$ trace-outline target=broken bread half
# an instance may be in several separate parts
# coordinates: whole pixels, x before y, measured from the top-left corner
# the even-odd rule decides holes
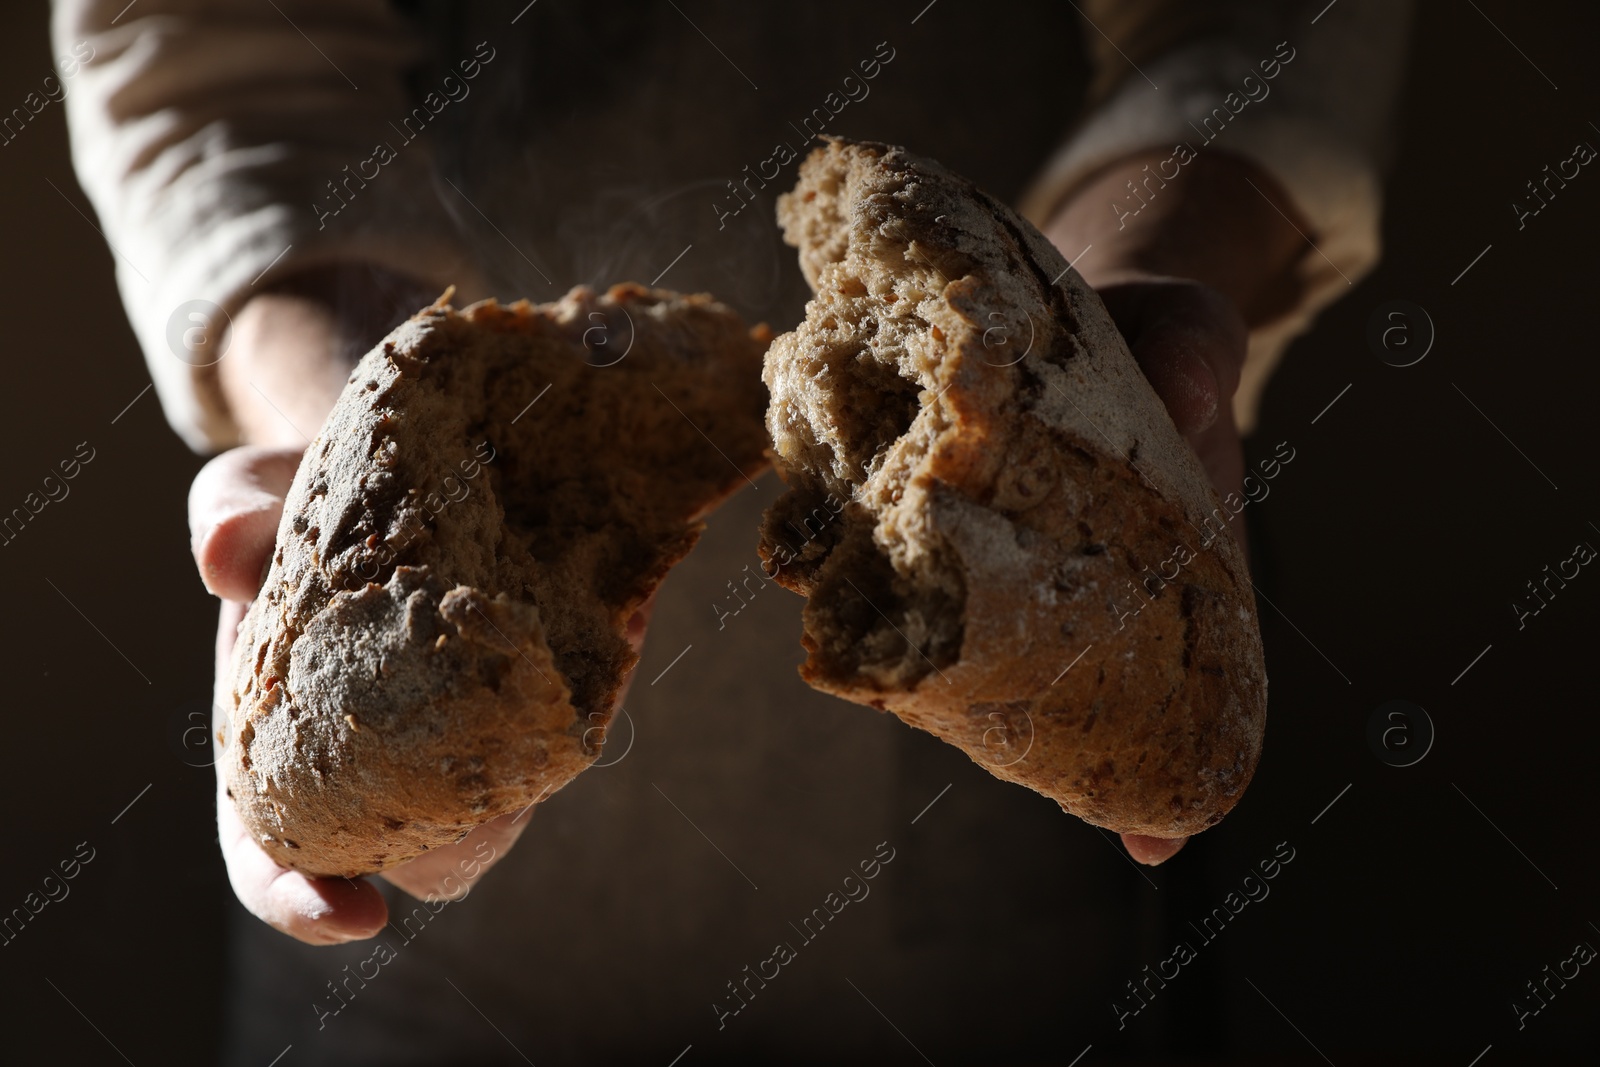
[[[776,464],[789,489],[765,514],[760,552],[777,581],[805,596],[802,675],[814,688],[884,710],[961,748],[995,775],[1035,789],[1093,825],[1166,839],[1189,835],[1217,823],[1241,797],[1259,759],[1265,722],[1266,680],[1252,588],[1241,548],[1213,515],[1219,504],[1203,470],[1138,367],[1099,298],[1035,228],[967,181],[896,146],[831,139],[803,162],[797,187],[778,201],[779,220],[814,291],[802,325],[773,342],[763,366]]]
[[[221,751],[228,794],[260,846],[279,864],[319,876],[355,876],[395,866],[553,794],[596,759],[636,653],[626,637],[631,618],[698,538],[707,512],[766,466],[760,360],[771,334],[710,299],[623,284],[602,295],[580,287],[552,305],[482,303],[457,312],[442,300],[400,326],[362,359],[293,479],[264,586],[240,627]]]

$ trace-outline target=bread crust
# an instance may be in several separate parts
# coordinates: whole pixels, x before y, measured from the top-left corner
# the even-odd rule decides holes
[[[625,678],[638,658],[625,638],[628,621],[698,537],[704,513],[766,466],[761,416],[766,401],[756,373],[769,332],[748,330],[732,311],[708,298],[621,285],[601,296],[581,287],[552,305],[481,303],[458,312],[442,301],[401,326],[361,360],[289,489],[271,568],[238,633],[222,759],[229,794],[256,840],[277,863],[317,875],[355,876],[395,866],[553,794],[596,759]]]
[[[791,489],[766,515],[761,552],[778,581],[805,595],[803,678],[823,691],[884,710],[961,748],[992,773],[1055,799],[1066,810],[1108,830],[1171,838],[1213,826],[1238,801],[1258,762],[1265,724],[1266,678],[1252,589],[1241,547],[1212,514],[1220,506],[1206,475],[1136,364],[1098,297],[1033,226],[941,165],[885,144],[831,140],[803,162],[797,188],[779,200],[779,218],[815,292],[805,323],[770,347],[763,372],[773,399],[767,415],[778,467]],[[811,515],[826,494],[846,502],[839,519],[792,551],[797,516]]]

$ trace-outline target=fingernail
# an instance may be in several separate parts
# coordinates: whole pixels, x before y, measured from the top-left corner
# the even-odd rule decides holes
[[[1187,838],[1168,839],[1151,837],[1143,835],[1125,834],[1123,840],[1129,854],[1135,861],[1147,866],[1157,866],[1172,858],[1187,842]]]
[[[215,521],[208,517],[197,522],[191,522],[191,552],[198,562],[201,548],[207,536],[215,526]]]
[[[328,937],[331,943],[339,944],[368,939],[374,936],[382,930],[381,926],[375,929],[353,928],[338,926],[328,926],[322,928]]]

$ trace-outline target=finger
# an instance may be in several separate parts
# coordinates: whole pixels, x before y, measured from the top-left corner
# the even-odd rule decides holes
[[[1236,391],[1247,348],[1248,332],[1242,319],[1227,299],[1205,286],[1186,281],[1158,279],[1109,285],[1100,293],[1135,357],[1182,434],[1195,434],[1210,427]]]
[[[626,633],[626,638],[636,654],[641,653],[648,624],[656,602],[656,593],[652,592],[630,618],[627,624]]]
[[[300,460],[300,450],[245,447],[229,451],[213,459],[197,474],[189,493],[189,516],[192,548],[202,579],[210,591],[225,600],[249,601],[259,589],[265,565],[271,553],[284,498]]]
[[[232,889],[245,908],[270,926],[310,945],[328,945],[369,938],[382,930],[387,920],[387,907],[378,889],[367,881],[338,878],[314,878],[277,865],[252,838],[225,792],[219,792],[218,805],[219,840]]]
[[[237,640],[238,629],[247,611],[247,605],[225,600],[220,607],[218,630],[214,648],[213,732],[225,728],[225,710],[231,706],[232,696],[232,652]]]
[[[370,937],[381,931],[387,919],[387,908],[380,893],[368,882],[343,879],[316,879],[279,866],[261,849],[242,822],[226,787],[226,765],[219,747],[215,763],[218,779],[218,838],[231,885],[238,899],[250,912],[277,929],[311,945],[333,944]],[[226,731],[226,709],[232,702],[228,668],[238,626],[246,611],[244,604],[225,602],[221,605],[216,643],[215,730]]]
[[[626,626],[625,637],[637,657],[641,656],[650,619],[656,603],[657,591],[653,591],[630,617]],[[619,710],[626,699],[636,674],[639,660],[636,658],[634,666],[627,671],[616,699],[616,705]]]
[[[1249,542],[1245,520],[1235,509],[1243,510],[1243,482],[1245,466],[1241,442],[1229,404],[1209,428],[1188,438],[1218,495],[1224,502],[1222,514],[1229,515],[1228,528],[1244,552],[1246,564],[1250,563]],[[1230,495],[1233,499],[1232,507],[1227,504]]]
[[[540,798],[519,812],[501,816],[476,828],[462,840],[431,851],[418,858],[384,872],[382,876],[402,890],[422,901],[456,900],[466,896],[478,879],[513,846],[527,825]],[[655,598],[653,593],[630,618],[626,636],[636,652],[640,650]],[[618,698],[619,705],[625,697],[634,675],[630,670]]]
[[[1231,409],[1226,410],[1204,431],[1189,435],[1188,439],[1220,496],[1242,493],[1244,470],[1244,463],[1241,440],[1236,428]]]
[[[533,808],[531,804],[522,811],[501,816],[476,828],[460,841],[435,849],[412,861],[383,872],[382,877],[417,899],[425,901],[458,900],[465,896],[488,869],[498,862],[515,843],[528,823]]]
[[[1130,856],[1138,863],[1151,866],[1159,865],[1174,856],[1188,842],[1186,837],[1170,839],[1131,834],[1121,834],[1121,839]]]

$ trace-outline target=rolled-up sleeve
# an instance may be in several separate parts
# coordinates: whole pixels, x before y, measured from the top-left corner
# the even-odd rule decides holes
[[[192,301],[209,301],[231,316],[253,292],[296,270],[334,261],[372,262],[443,286],[459,282],[470,293],[479,285],[447,206],[438,198],[426,141],[408,141],[400,125],[411,110],[403,75],[423,54],[411,28],[382,0],[55,0],[51,32],[58,52],[87,58],[64,84],[74,166],[116,257],[118,287],[169,421],[192,448],[209,451],[236,443],[238,434],[218,387],[214,363],[183,346]]]
[[[1089,112],[1024,198],[1023,212],[1041,224],[1080,185],[1099,170],[1132,152],[1185,145],[1196,152],[1221,151],[1251,159],[1279,181],[1308,225],[1306,252],[1297,266],[1305,295],[1292,313],[1256,329],[1234,411],[1242,427],[1251,427],[1267,377],[1289,341],[1309,327],[1317,312],[1345,293],[1376,264],[1380,253],[1381,179],[1394,135],[1394,115],[1411,15],[1410,0],[1316,0],[1289,2],[1240,0],[1203,4],[1174,0],[1084,0],[1085,33],[1096,69]]]

